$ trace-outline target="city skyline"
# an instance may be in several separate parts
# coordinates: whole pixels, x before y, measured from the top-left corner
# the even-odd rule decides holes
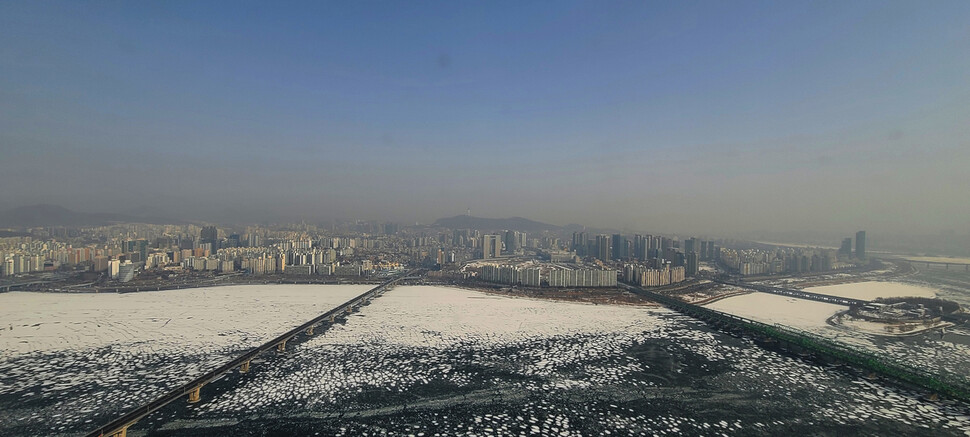
[[[28,235],[30,230],[79,229],[128,224],[173,225],[179,226],[190,225],[210,228],[214,225],[231,229],[240,229],[251,226],[283,226],[304,225],[342,228],[349,224],[365,225],[379,227],[390,226],[396,229],[403,227],[465,229],[504,231],[508,230],[560,234],[564,235],[581,230],[582,234],[600,233],[630,236],[641,234],[654,234],[687,238],[700,236],[704,238],[725,238],[774,244],[802,244],[823,248],[836,248],[840,238],[842,246],[839,253],[852,252],[853,239],[840,237],[844,232],[819,232],[808,230],[786,233],[757,232],[746,234],[717,234],[690,232],[664,232],[655,228],[623,229],[600,227],[593,223],[571,223],[561,226],[557,224],[540,222],[521,217],[499,218],[487,218],[464,215],[440,218],[427,223],[408,223],[385,217],[377,220],[345,219],[300,218],[293,220],[269,220],[258,222],[239,220],[218,221],[189,219],[176,219],[170,216],[135,215],[104,213],[85,213],[51,205],[33,205],[0,212],[0,236]],[[906,235],[880,234],[878,250],[936,253],[957,256],[967,255],[961,243],[966,237],[954,239],[955,233],[945,232],[935,235]],[[617,254],[610,251],[609,256],[617,259]]]
[[[838,234],[863,224],[873,232],[923,234],[970,229],[970,198],[963,188],[969,157],[970,61],[962,52],[970,38],[965,26],[970,4],[948,1],[931,8],[909,2],[876,2],[780,4],[765,2],[695,5],[566,3],[554,10],[538,5],[404,5],[295,4],[283,9],[250,4],[169,4],[152,8],[123,4],[9,3],[0,6],[0,152],[0,210],[45,202],[87,212],[157,210],[202,220],[381,219],[428,222],[466,212],[488,217],[520,216],[555,224],[592,223],[607,228],[719,234],[810,230]]]

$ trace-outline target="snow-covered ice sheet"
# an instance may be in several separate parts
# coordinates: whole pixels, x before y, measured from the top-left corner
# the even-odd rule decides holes
[[[45,430],[77,432],[117,415],[232,359],[240,352],[260,344],[325,312],[372,287],[367,285],[244,285],[132,293],[70,294],[18,292],[0,293],[0,436],[6,427],[35,424]]]
[[[923,429],[910,424],[926,422],[936,433],[957,435],[970,427],[962,415],[965,405],[927,405],[918,396],[760,348],[747,341],[710,331],[700,322],[663,309],[583,304],[493,296],[466,290],[429,287],[400,287],[390,292],[322,335],[307,341],[182,414],[156,416],[146,427],[203,436],[214,424],[239,423],[219,430],[275,433],[359,435],[365,433],[400,435],[515,435],[534,433],[549,435],[640,435],[658,433],[773,435],[791,430],[845,432],[855,429]]]

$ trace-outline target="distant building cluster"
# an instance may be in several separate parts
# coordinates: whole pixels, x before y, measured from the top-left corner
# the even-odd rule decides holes
[[[478,277],[481,281],[511,285],[519,285],[533,287],[541,287],[541,276],[539,268],[522,268],[509,265],[484,265],[480,271]]]
[[[532,234],[512,229],[455,229],[438,226],[400,227],[396,224],[354,221],[324,225],[288,224],[271,227],[255,226],[230,227],[185,225],[122,224],[84,228],[32,228],[27,236],[0,238],[0,277],[57,271],[87,272],[84,281],[130,281],[134,279],[191,281],[216,275],[363,276],[381,274],[407,266],[420,266],[448,271],[441,277],[456,278],[472,277],[486,282],[533,287],[614,287],[617,282],[617,271],[622,271],[624,281],[643,286],[659,286],[677,283],[697,275],[707,261],[745,275],[837,270],[848,265],[845,258],[864,259],[866,255],[866,232],[856,233],[855,244],[848,237],[838,252],[815,249],[782,249],[775,251],[751,249],[723,249],[713,241],[639,234],[633,235],[573,232],[571,240],[561,239],[561,231],[539,230]],[[486,264],[477,270],[465,270],[465,266],[480,261]]]
[[[452,265],[486,257],[499,259],[543,251],[554,254],[556,261],[574,262],[575,258],[552,232],[530,238],[527,233],[515,230],[448,229],[423,226],[401,227],[395,224],[355,221],[323,225],[287,224],[272,227],[252,226],[233,227],[185,225],[122,224],[81,228],[52,227],[27,229],[29,236],[0,238],[0,277],[52,271],[91,272],[99,275],[86,278],[97,282],[125,280],[126,276],[117,274],[122,265],[132,264],[135,277],[158,278],[177,278],[183,271],[193,277],[228,274],[243,275],[365,275],[398,269],[405,265],[430,267]]]
[[[85,266],[107,271],[109,260],[123,253],[128,247],[122,244],[117,247],[89,246],[79,247],[70,243],[65,243],[51,239],[46,241],[29,237],[2,238],[0,244],[0,276],[9,276],[48,271],[79,266]],[[138,251],[143,248],[136,244],[131,244],[131,250]],[[140,251],[136,256],[141,255]]]
[[[541,263],[530,263],[523,266],[507,265],[481,265],[477,278],[482,281],[501,284],[534,287],[615,287],[617,283],[617,274],[615,270],[607,269],[597,269],[559,264]]]
[[[788,248],[773,250],[747,249],[748,250],[722,249],[720,258],[723,265],[743,276],[754,276],[787,273],[796,274],[814,272],[826,272],[851,267],[851,264],[839,261],[835,250],[824,249]]]
[[[252,275],[286,274],[303,276],[312,275],[357,276],[365,275],[377,269],[391,269],[400,267],[402,263],[393,261],[374,261],[365,255],[369,252],[392,245],[386,244],[387,237],[381,236],[368,238],[324,236],[312,237],[305,232],[294,232],[287,235],[266,236],[259,233],[249,234],[241,238],[237,234],[225,239],[218,238],[212,227],[206,227],[200,232],[200,248],[181,251],[181,268],[188,270],[227,273],[237,272]],[[397,229],[389,224],[383,224],[382,230]],[[400,244],[397,249],[405,251],[408,244]],[[267,242],[265,246],[250,246],[261,241]],[[218,252],[212,253],[209,247],[216,247]],[[248,242],[241,246],[240,241]]]
[[[720,250],[714,242],[689,238],[682,241],[666,237],[649,235],[635,235],[630,238],[621,234],[589,236],[584,232],[573,232],[571,247],[578,257],[596,259],[602,262],[629,262],[646,265],[658,270],[663,264],[672,267],[683,267],[687,276],[697,275],[701,261],[716,260]]]
[[[527,238],[527,234],[523,232],[507,230],[500,234],[486,234],[481,236],[481,241],[482,259],[498,258],[503,256],[511,256],[523,253],[522,249],[528,246]]]
[[[87,271],[101,274],[104,280],[126,282],[146,271],[191,271],[224,274],[246,274],[339,275],[356,276],[382,269],[396,269],[406,264],[426,262],[430,251],[418,246],[421,238],[404,239],[384,233],[398,233],[397,225],[386,223],[378,225],[359,224],[350,229],[329,231],[305,225],[298,229],[283,227],[273,230],[252,226],[239,234],[215,226],[128,224],[75,229],[59,228],[40,228],[31,230],[31,236],[0,238],[0,276],[9,276],[56,270]],[[361,233],[360,229],[378,229],[379,235]]]
[[[579,258],[576,256],[575,252],[562,250],[549,250],[547,251],[539,251],[537,252],[540,257],[552,263],[575,263],[579,262]]]
[[[867,256],[866,253],[866,231],[858,231],[856,234],[855,257],[860,260],[865,260]],[[847,258],[853,255],[852,244],[852,237],[843,239],[841,246],[839,250],[839,255]]]
[[[639,264],[627,264],[624,268],[624,281],[641,287],[648,287],[663,286],[686,281],[686,270],[684,266],[672,267],[668,261],[658,266],[650,266]]]
[[[45,258],[40,255],[34,255],[21,253],[7,254],[0,253],[0,261],[3,261],[0,265],[0,275],[5,276],[12,276],[17,274],[45,271]]]
[[[79,247],[53,240],[41,240],[30,237],[0,238],[0,276],[9,276],[56,270],[62,266],[73,266],[81,264],[97,264],[106,268],[108,257],[111,252],[103,248],[91,247]]]
[[[785,274],[821,273],[849,268],[855,266],[854,262],[866,260],[866,231],[858,231],[856,235],[855,253],[853,253],[852,237],[843,239],[838,250],[821,248],[795,247],[764,249],[751,248],[747,249],[721,249],[718,255],[721,265],[743,276],[749,276]]]
[[[216,256],[184,258],[182,268],[199,271],[208,270],[226,273],[236,271],[252,275],[284,274],[305,276],[312,275],[356,276],[366,275],[377,268],[400,268],[400,263],[375,263],[369,259],[347,260],[355,253],[356,241],[352,239],[327,238],[318,240],[301,237],[293,240],[284,240],[269,248],[233,248],[221,250]]]
[[[548,272],[548,282],[550,287],[615,287],[617,284],[617,271],[610,269],[597,269],[578,268],[574,269],[553,269]]]
[[[514,230],[494,230],[485,232],[474,229],[452,229],[445,232],[436,232],[420,239],[420,247],[428,249],[429,261],[438,265],[457,264],[477,259],[491,259],[511,257],[539,251],[558,252],[565,248],[558,237],[546,234],[535,237],[531,237],[525,232]]]

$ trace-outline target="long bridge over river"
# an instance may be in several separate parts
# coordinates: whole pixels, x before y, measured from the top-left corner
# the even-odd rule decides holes
[[[54,282],[51,280],[27,280],[27,281],[4,283],[0,284],[0,292],[5,292],[12,291],[20,289],[24,289],[32,286],[39,285],[48,284]]]
[[[839,362],[845,363],[888,378],[925,389],[934,395],[940,394],[965,401],[970,401],[970,381],[963,375],[930,372],[926,369],[899,362],[898,359],[859,349],[830,339],[800,331],[789,327],[764,323],[685,302],[675,297],[669,296],[621,283],[619,285],[633,292],[641,295],[681,313],[704,321],[713,327],[724,330],[745,332],[798,347]]]
[[[927,269],[931,266],[943,266],[945,270],[949,271],[951,266],[953,266],[954,270],[958,270],[961,266],[964,272],[970,272],[970,263],[954,262],[928,261],[923,260],[907,259],[904,258],[903,260],[909,263],[917,265],[924,265]]]
[[[322,325],[335,323],[336,319],[352,312],[356,309],[382,294],[400,281],[418,278],[415,274],[420,273],[422,269],[415,269],[387,281],[363,293],[325,313],[265,343],[246,352],[235,359],[164,394],[160,397],[135,409],[87,434],[86,437],[126,437],[128,428],[144,417],[180,398],[187,397],[188,402],[195,403],[201,399],[203,386],[217,379],[224,374],[238,368],[242,374],[249,371],[252,360],[264,352],[274,350],[281,352],[285,350],[286,343],[299,335],[313,335],[314,328]]]
[[[809,292],[802,290],[736,281],[715,280],[713,282],[774,294],[790,297],[812,300],[828,303],[850,306],[860,306],[871,302],[870,301],[822,294]],[[970,321],[970,317],[965,313],[956,312],[942,315],[942,319],[949,322],[957,324],[963,324]]]
[[[797,289],[793,289],[736,281],[715,280],[713,282],[739,287],[752,289],[762,292],[803,299],[813,300],[828,303],[850,306],[857,306],[869,303],[869,301],[843,297],[814,293]]]

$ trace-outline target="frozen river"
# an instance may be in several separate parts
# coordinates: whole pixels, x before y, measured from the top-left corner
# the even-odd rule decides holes
[[[153,349],[165,348],[188,349],[222,348],[227,345],[250,344],[253,338],[268,339],[333,307],[371,288],[366,285],[333,286],[329,285],[245,285],[152,292],[130,293],[73,294],[13,292],[0,294],[0,354],[5,357],[34,353],[137,344]]]
[[[969,435],[970,421],[966,404],[924,402],[912,393],[862,379],[850,371],[839,371],[763,349],[748,341],[712,331],[697,321],[663,309],[566,303],[494,296],[466,290],[431,287],[398,287],[335,326],[289,348],[282,354],[269,354],[247,374],[234,373],[204,389],[200,404],[174,403],[143,420],[130,431],[130,435],[268,435],[608,435],[681,434],[776,435],[781,433]],[[186,382],[185,367],[199,373],[202,359],[228,358],[238,341],[257,343],[323,312],[364,289],[325,288],[321,286],[254,286],[219,295],[218,302],[233,301],[193,316],[225,320],[246,319],[231,327],[200,323],[195,331],[180,327],[177,334],[155,336],[153,328],[124,334],[104,323],[103,345],[91,339],[78,345],[49,338],[31,349],[7,338],[0,370],[0,435],[75,433],[88,430],[142,398],[119,394]],[[36,323],[78,319],[68,306],[54,313],[25,316],[3,305],[4,317],[19,317],[12,336]],[[171,311],[189,311],[201,297],[175,294],[173,298],[157,298],[162,313],[168,299],[180,300]],[[26,308],[46,307],[30,298],[49,299],[51,295],[13,294]],[[118,304],[107,318],[121,324],[128,304]],[[271,320],[278,325],[248,332],[259,320]],[[286,301],[287,287],[305,287],[309,296],[300,291]],[[103,375],[86,377],[77,385],[78,369]],[[133,295],[62,296],[128,299]],[[280,310],[268,315],[258,308],[274,305]],[[171,369],[158,374],[158,363],[171,363]],[[224,293],[222,287],[195,293]],[[164,360],[151,355],[160,347]],[[125,402],[106,402],[118,396]],[[86,327],[97,332],[97,322]]]
[[[0,435],[28,434],[6,430],[76,431],[87,429],[159,395],[230,360],[243,351],[261,344],[367,290],[372,286],[290,285],[249,285],[120,294],[67,294],[18,292],[0,293]]]

